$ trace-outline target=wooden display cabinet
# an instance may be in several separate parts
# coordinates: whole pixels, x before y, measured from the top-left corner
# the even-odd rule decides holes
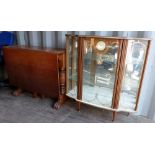
[[[114,120],[116,113],[122,111],[128,113],[137,111],[141,87],[148,54],[151,40],[142,38],[127,38],[111,37],[89,36],[84,36],[66,35],[66,95],[71,98],[75,99],[77,104],[77,109],[80,110],[81,103],[87,104],[92,106],[109,110],[113,112],[113,120]]]

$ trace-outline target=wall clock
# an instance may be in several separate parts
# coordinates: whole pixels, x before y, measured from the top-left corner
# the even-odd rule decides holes
[[[106,48],[106,45],[104,41],[98,41],[96,44],[96,46],[97,50],[102,51]]]

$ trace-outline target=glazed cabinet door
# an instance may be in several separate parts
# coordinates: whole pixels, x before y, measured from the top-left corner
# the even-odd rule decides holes
[[[86,38],[82,39],[82,46],[81,50],[82,54],[81,58],[82,58],[81,62],[82,64],[81,71],[81,75],[82,79],[81,82],[82,86],[81,91],[82,91],[82,95],[80,100],[85,103],[90,105],[102,108],[107,108],[111,109],[112,105],[115,83],[117,67],[119,62],[118,57],[119,57],[122,40],[117,39],[101,38]],[[79,64],[80,66],[80,62],[79,60]]]
[[[136,106],[137,107],[140,90],[144,69],[145,64],[146,62],[146,58],[148,50],[149,41],[145,40],[128,40],[127,50],[125,62],[125,67],[124,69],[122,82],[120,94],[119,105],[119,110],[124,111],[132,111],[136,110]]]

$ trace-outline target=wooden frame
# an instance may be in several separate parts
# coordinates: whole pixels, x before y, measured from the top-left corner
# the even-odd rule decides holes
[[[77,85],[78,83],[77,89],[78,87],[77,94],[77,99],[80,100],[82,99],[82,84],[83,72],[82,71],[83,67],[83,63],[80,61],[83,60],[83,38],[79,37],[78,40],[78,78]],[[81,107],[81,104],[78,100],[77,102],[77,110],[79,111]]]
[[[123,40],[122,43],[122,48],[121,45],[118,52],[119,54],[118,63],[117,70],[116,74],[117,74],[115,81],[115,86],[114,91],[115,93],[113,97],[113,103],[112,107],[113,109],[117,109],[118,108],[120,95],[122,82],[123,80],[123,75],[125,67],[125,61],[127,50],[127,40]],[[116,110],[115,112],[114,110],[113,115],[112,121],[114,121],[116,114]]]
[[[151,43],[150,39],[148,42],[148,46],[147,46],[145,58],[143,66],[142,73],[141,77],[138,91],[136,101],[135,111],[136,111],[138,107],[138,103],[140,95],[142,84],[144,76],[144,74],[146,66],[147,61],[150,48],[151,44]]]
[[[117,89],[117,85],[118,77],[117,75],[119,74],[119,69],[121,54],[121,52],[123,44],[123,40],[119,40],[119,46],[117,60],[116,69],[115,76],[114,89],[113,93],[112,104],[111,108],[115,108],[116,104],[115,106],[116,102],[115,104],[115,99],[117,95],[117,91],[116,93]]]
[[[119,104],[119,102],[118,104],[119,100],[121,88],[123,77],[123,75],[125,67],[124,63],[125,65],[125,61],[127,50],[126,51],[127,47],[127,40],[123,40],[123,41],[122,45],[123,43],[122,49],[118,51],[119,55],[118,65],[117,72],[115,88],[114,92],[115,92],[113,101],[113,105],[112,108],[117,109]]]
[[[67,54],[68,48],[68,43],[69,45],[68,41],[69,43],[69,37],[71,36],[66,36],[66,53],[65,58],[66,56],[66,62],[65,60],[66,64],[66,93],[67,93],[69,89],[68,86],[69,88],[68,84],[69,86],[68,81],[68,65],[69,67],[68,62],[69,62],[68,57],[68,52]]]

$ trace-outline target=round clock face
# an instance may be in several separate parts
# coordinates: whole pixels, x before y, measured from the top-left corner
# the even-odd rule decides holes
[[[96,47],[98,50],[104,50],[106,46],[105,42],[102,41],[98,41],[100,42],[97,42]]]

